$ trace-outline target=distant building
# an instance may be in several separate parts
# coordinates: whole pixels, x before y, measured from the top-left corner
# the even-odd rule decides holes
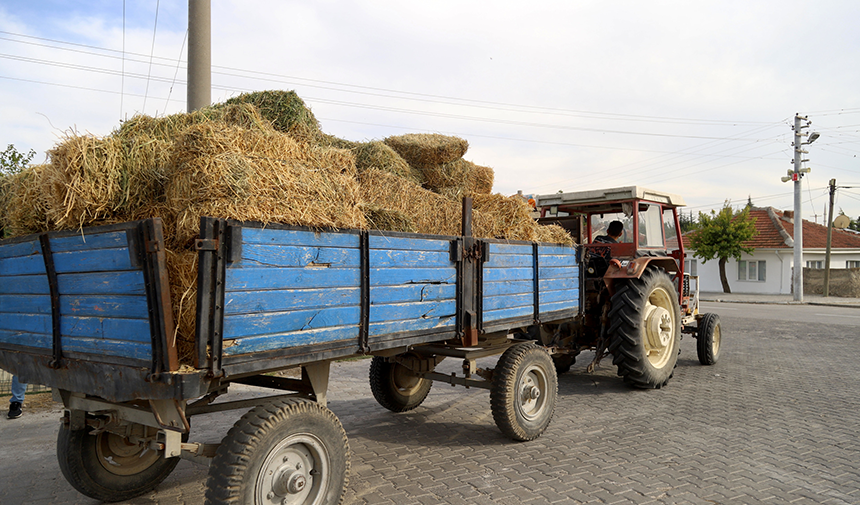
[[[752,254],[743,254],[740,261],[729,259],[726,264],[726,275],[733,293],[791,294],[792,290],[793,242],[794,226],[793,211],[780,211],[771,207],[763,208],[752,207],[749,216],[756,218],[757,235],[744,245],[755,249]],[[860,235],[847,230],[834,228],[832,232],[831,254],[830,269],[860,268]],[[825,260],[827,227],[803,219],[803,267],[824,269]],[[684,237],[685,246],[687,250],[686,271],[700,276],[700,291],[721,292],[723,287],[720,282],[718,260],[710,260],[706,263],[693,256],[694,251],[689,244],[688,232]]]

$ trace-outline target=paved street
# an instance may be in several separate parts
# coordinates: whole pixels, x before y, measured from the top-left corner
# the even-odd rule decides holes
[[[703,303],[703,310],[721,314],[724,341],[720,363],[708,368],[697,363],[694,338],[685,337],[675,377],[664,390],[634,391],[620,382],[609,359],[592,375],[584,372],[591,355],[585,354],[569,373],[559,377],[559,400],[553,422],[543,436],[529,443],[514,443],[503,437],[493,423],[487,391],[435,384],[426,402],[412,413],[394,414],[375,404],[367,382],[367,360],[340,363],[333,366],[329,406],[342,420],[351,443],[352,472],[345,503],[415,505],[450,504],[789,504],[860,504],[860,373],[860,309],[847,307],[758,305],[734,303]],[[19,420],[0,419],[0,504],[96,504],[74,491],[60,474],[54,451],[58,411],[36,414],[28,412]],[[155,492],[125,504],[201,504],[207,468],[182,460],[176,470]],[[217,442],[241,413],[231,412],[194,418],[191,440]],[[460,363],[446,361],[441,368],[454,371]]]

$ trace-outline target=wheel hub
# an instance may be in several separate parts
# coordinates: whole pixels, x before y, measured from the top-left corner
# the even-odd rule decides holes
[[[519,410],[526,419],[533,419],[539,416],[545,407],[545,402],[542,393],[542,388],[546,387],[546,379],[541,369],[537,367],[532,367],[525,372],[520,381],[520,393]]]
[[[296,435],[283,441],[272,449],[263,466],[257,480],[257,503],[261,505],[283,505],[315,503],[324,488],[324,482],[327,469],[327,453],[323,445],[312,435]]]
[[[645,320],[645,327],[648,340],[652,349],[661,350],[667,347],[670,343],[673,336],[673,331],[672,318],[670,312],[662,307],[651,305],[648,309]]]

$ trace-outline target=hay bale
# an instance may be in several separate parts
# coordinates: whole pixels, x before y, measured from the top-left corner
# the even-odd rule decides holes
[[[355,142],[340,138],[333,135],[326,134],[322,134],[318,140],[319,145],[326,147],[329,147],[341,149],[347,149],[351,150],[357,148],[360,144],[359,142]]]
[[[227,100],[224,105],[229,105],[245,103],[256,106],[263,118],[271,122],[275,129],[299,140],[308,142],[317,141],[323,136],[319,123],[311,111],[294,91],[269,90],[242,94]]]
[[[474,236],[514,240],[534,241],[536,237],[536,229],[538,225],[530,215],[530,209],[527,204],[522,198],[505,196],[498,194],[491,195],[477,195],[473,196],[474,209],[490,219],[475,223]]]
[[[401,156],[385,143],[380,141],[372,141],[358,144],[353,150],[356,159],[355,163],[358,170],[377,169],[389,172],[413,182],[420,184],[420,176]]]
[[[414,167],[418,167],[426,165],[437,165],[452,162],[465,154],[468,148],[468,142],[461,138],[436,134],[405,134],[405,135],[387,137],[384,142],[392,148],[410,164]]]
[[[462,159],[458,159],[451,162],[437,165],[425,165],[418,169],[426,187],[438,193],[457,200],[467,196],[487,195],[491,194],[494,177],[494,173],[491,168],[477,165],[471,162]]]
[[[46,231],[52,228],[47,216],[47,209],[48,201],[42,191],[42,180],[48,165],[31,165],[18,173],[0,177],[0,227],[3,231],[0,238],[4,238]]]
[[[180,113],[159,117],[155,117],[139,114],[122,123],[120,127],[112,132],[111,136],[127,139],[139,136],[150,137],[171,141],[184,130],[189,127],[198,124],[215,121],[249,129],[255,129],[270,130],[274,128],[271,121],[264,118],[259,109],[251,103],[239,102],[213,105],[188,113]]]
[[[354,156],[348,151],[298,142],[289,136],[275,131],[268,132],[231,127],[216,123],[203,123],[187,129],[174,146],[173,155],[175,166],[166,187],[166,205],[176,211],[173,247],[182,247],[199,233],[199,217],[205,215],[269,223],[273,222],[321,228],[366,228],[365,216],[359,206],[359,192],[355,177]]]
[[[197,271],[198,253],[193,251],[175,251],[167,249],[166,254],[166,261],[169,279],[169,284],[175,327],[175,334],[177,345],[177,354],[181,364],[193,364],[196,351],[196,323]]]
[[[411,181],[379,169],[368,169],[358,173],[360,185],[361,198],[367,207],[400,213],[412,222],[415,232],[427,234],[456,235],[460,232],[461,208],[458,203],[430,191]]]

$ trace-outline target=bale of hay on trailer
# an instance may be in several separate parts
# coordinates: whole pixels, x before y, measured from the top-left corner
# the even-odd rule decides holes
[[[406,134],[404,135],[387,137],[384,141],[410,164],[414,167],[420,167],[426,165],[437,165],[452,162],[457,159],[463,157],[468,149],[468,141],[457,137],[438,134]]]
[[[453,199],[460,199],[467,196],[486,195],[491,193],[494,180],[494,173],[492,168],[478,165],[463,159],[458,159],[451,162],[435,165],[424,165],[418,169],[424,182],[424,186],[438,193]]]

